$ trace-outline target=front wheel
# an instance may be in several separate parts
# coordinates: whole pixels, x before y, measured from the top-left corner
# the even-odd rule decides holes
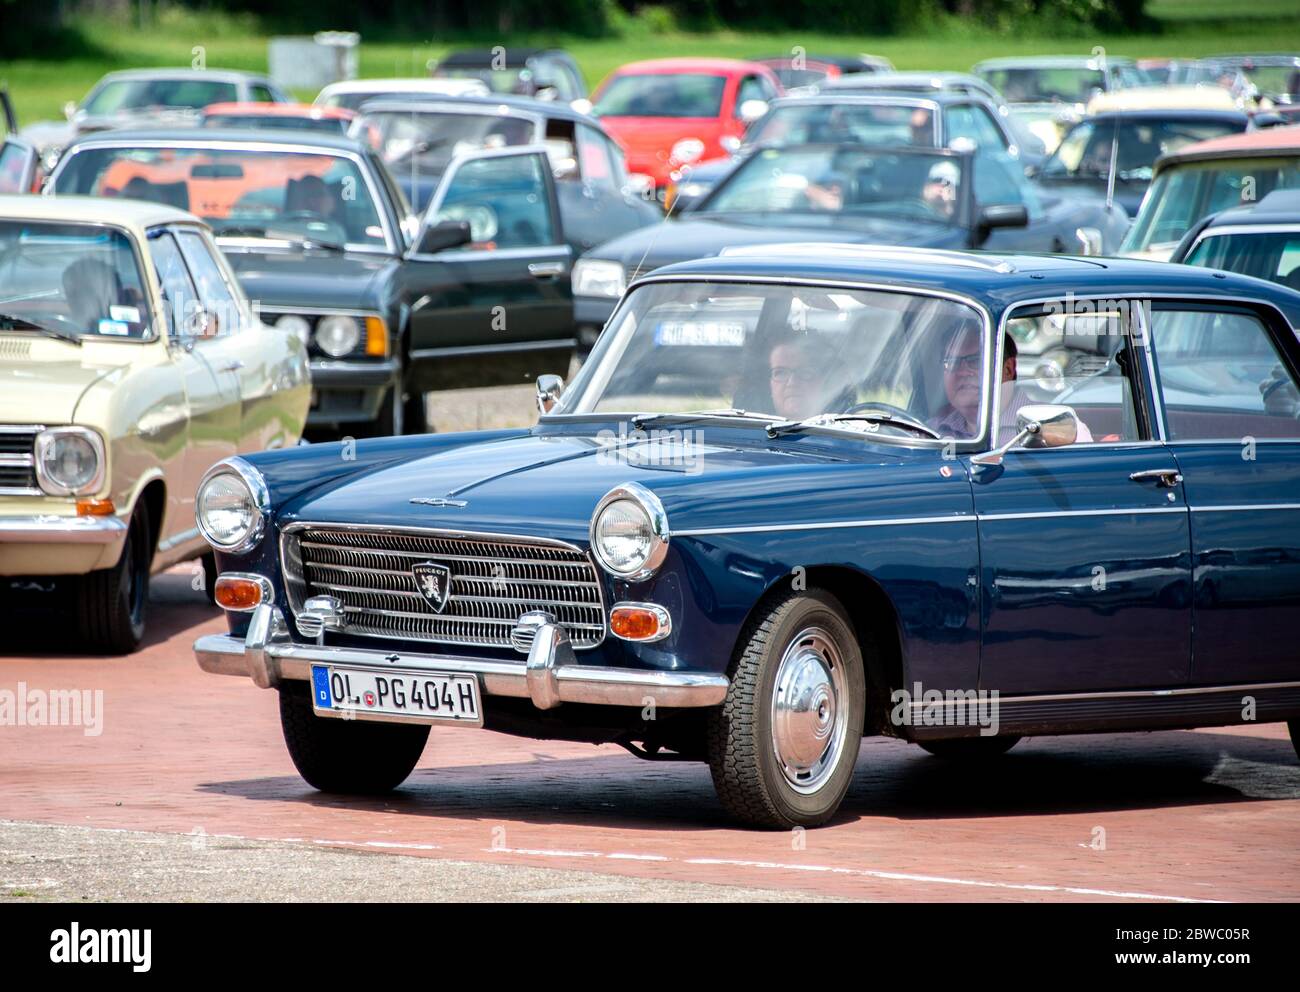
[[[152,533],[148,511],[140,504],[132,515],[121,557],[115,566],[83,575],[78,584],[75,608],[76,623],[82,639],[94,649],[113,654],[133,653],[143,641],[153,550]]]
[[[715,787],[723,806],[736,818],[755,825],[779,828],[820,825],[834,816],[848,789],[859,749],[865,713],[865,681],[862,655],[852,627],[837,599],[826,591],[816,589],[782,598],[753,619],[742,636],[724,704],[709,714],[708,758]]]
[[[918,741],[920,747],[932,755],[947,760],[972,762],[986,760],[997,757],[1011,750],[1020,740],[1020,736],[977,736],[971,737]]]
[[[280,715],[284,738],[294,765],[307,783],[320,791],[344,794],[381,794],[396,788],[409,776],[423,752],[430,730],[429,726],[368,722],[317,716],[313,711],[309,682],[289,681],[279,688]]]

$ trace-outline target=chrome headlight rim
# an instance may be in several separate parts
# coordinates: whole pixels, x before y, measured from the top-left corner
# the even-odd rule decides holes
[[[258,545],[264,536],[270,509],[269,491],[264,478],[258,470],[242,458],[234,457],[217,462],[204,474],[196,491],[195,506],[196,525],[204,539],[215,549],[227,554],[238,555],[246,553]],[[208,529],[202,515],[202,494],[209,481],[221,475],[236,476],[248,490],[253,506],[253,518],[246,533],[236,542],[225,543],[216,539]]]
[[[82,496],[97,492],[104,486],[106,474],[106,449],[102,436],[93,429],[77,426],[48,427],[37,434],[33,451],[35,472],[38,485],[46,494],[54,496]],[[90,446],[95,456],[96,466],[93,476],[86,484],[75,487],[68,486],[49,476],[45,470],[45,454],[50,444],[62,436],[74,436],[86,441]]]
[[[589,527],[589,541],[593,556],[603,569],[615,578],[631,582],[639,582],[649,578],[657,572],[666,558],[671,535],[666,512],[657,496],[645,487],[635,482],[628,482],[615,487],[605,494],[598,503],[592,515]],[[627,501],[637,505],[647,518],[651,535],[650,548],[645,558],[634,570],[620,570],[609,563],[603,554],[597,537],[598,525],[605,510],[614,502]]]

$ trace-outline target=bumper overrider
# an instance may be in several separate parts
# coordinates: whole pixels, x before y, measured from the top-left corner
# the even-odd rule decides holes
[[[258,687],[271,688],[286,680],[310,680],[312,664],[475,676],[484,695],[529,698],[538,709],[551,709],[564,702],[641,707],[651,702],[658,707],[707,707],[722,703],[729,685],[726,676],[703,673],[665,672],[578,664],[567,633],[549,614],[535,612],[522,616],[513,639],[517,646],[529,645],[525,662],[467,657],[453,654],[409,653],[318,644],[310,645],[291,641],[282,613],[273,605],[263,603],[253,611],[246,636],[206,635],[193,644],[198,665],[208,673],[249,677]],[[366,712],[355,712],[356,719],[367,719]]]

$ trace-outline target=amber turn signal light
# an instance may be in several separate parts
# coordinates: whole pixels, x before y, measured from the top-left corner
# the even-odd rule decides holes
[[[215,585],[214,598],[218,605],[227,610],[243,612],[253,610],[264,601],[264,587],[265,580],[240,575],[226,574],[218,577]]]
[[[109,516],[115,513],[115,507],[111,499],[79,499],[76,504],[77,516]]]
[[[366,356],[387,357],[389,353],[389,339],[387,327],[382,318],[369,316],[364,319],[366,339],[365,352]]]
[[[631,641],[653,641],[667,636],[670,631],[670,619],[666,610],[654,604],[618,604],[610,612],[610,630],[619,638]]]

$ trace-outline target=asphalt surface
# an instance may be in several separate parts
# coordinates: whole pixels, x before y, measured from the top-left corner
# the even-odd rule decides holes
[[[0,623],[0,691],[74,689],[90,693],[80,726],[0,726],[0,899],[326,900],[330,899],[677,900],[847,899],[881,901],[1293,901],[1300,897],[1300,767],[1283,725],[1137,734],[1032,739],[978,772],[953,767],[902,741],[864,741],[852,786],[837,820],[816,831],[768,832],[739,829],[722,813],[704,765],[642,762],[616,747],[526,740],[466,728],[436,727],[417,770],[400,791],[383,798],[354,799],[318,794],[299,779],[282,744],[275,693],[197,670],[189,645],[198,634],[224,629],[224,622],[192,587],[192,569],[185,565],[155,579],[147,646],[131,658],[94,658],[69,639],[57,608],[30,610]]]

